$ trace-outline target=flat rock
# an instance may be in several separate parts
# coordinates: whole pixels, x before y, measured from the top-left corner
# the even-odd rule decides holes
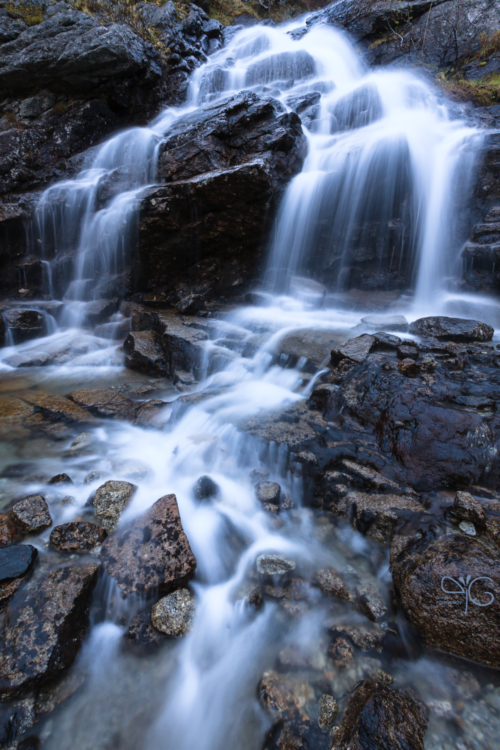
[[[98,563],[69,566],[53,570],[38,580],[29,588],[21,591],[15,601],[15,606],[9,605],[2,622],[4,645],[0,660],[0,694],[5,698],[10,698],[31,687],[56,678],[70,666],[74,661],[86,631],[92,592],[97,580]]]
[[[419,319],[411,324],[409,330],[412,334],[423,337],[429,337],[459,342],[466,342],[475,341],[484,342],[492,340],[494,329],[490,326],[484,323],[478,321],[466,319],[445,317],[428,317]]]
[[[361,323],[368,329],[376,331],[397,331],[406,332],[408,329],[408,322],[404,316],[400,315],[377,315],[372,315],[366,316],[361,319]]]
[[[419,633],[422,640],[426,645],[496,668],[500,668],[500,598],[498,594],[500,583],[500,551],[495,547],[482,542],[475,538],[458,534],[448,536],[426,543],[422,542],[407,546],[397,559],[393,567],[393,579],[395,588],[403,613]]]
[[[411,698],[386,686],[371,682],[363,681],[355,687],[348,700],[339,735],[334,745],[335,750],[372,750],[372,748],[391,748],[391,750],[424,750],[424,736],[427,725],[426,711],[424,706]]]
[[[125,419],[135,416],[137,405],[123,393],[109,389],[79,389],[70,393],[68,398],[78,405],[85,409],[90,411],[95,417]]]
[[[125,481],[119,481],[111,480],[106,482],[97,489],[95,493],[93,502],[95,514],[102,524],[104,528],[108,533],[113,531],[116,527],[123,511],[128,505],[137,489],[137,486]]]
[[[327,360],[333,347],[338,343],[339,336],[331,331],[325,331],[310,329],[301,329],[301,330],[288,334],[277,344],[276,349],[280,356],[280,362],[285,360],[288,367],[294,367],[298,364],[299,360],[307,360],[307,364],[302,369],[310,370],[314,372]]]
[[[267,576],[283,576],[293,571],[296,567],[295,561],[282,555],[273,553],[263,553],[256,558],[256,567],[259,574]]]
[[[51,526],[52,524],[49,508],[44,497],[40,495],[30,495],[15,504],[12,509],[12,517],[16,525],[25,533],[38,533]]]
[[[76,521],[59,525],[54,528],[50,535],[50,544],[55,548],[64,551],[78,552],[79,551],[88,551],[102,544],[107,536],[105,529],[93,523],[81,521]]]
[[[26,402],[31,405],[45,417],[51,421],[65,421],[71,423],[77,423],[84,424],[94,422],[94,417],[85,410],[69,399],[61,396],[40,392],[32,391],[23,397]]]
[[[7,365],[18,368],[25,367],[40,367],[48,365],[52,361],[52,357],[47,353],[42,351],[38,352],[33,352],[30,351],[22,353],[17,353],[4,360]]]
[[[154,628],[164,635],[173,636],[179,636],[183,635],[190,630],[195,614],[195,596],[187,589],[183,588],[177,590],[161,599],[152,607],[151,614],[151,622]]]
[[[0,585],[10,579],[24,576],[32,569],[38,554],[37,549],[31,545],[26,545],[15,545],[4,549],[0,549]]]
[[[138,593],[145,594],[157,590],[161,593],[168,593],[184,586],[193,577],[196,567],[196,560],[191,550],[188,539],[183,531],[175,495],[168,495],[161,498],[142,516],[137,519],[126,529],[113,532],[103,544],[101,558],[106,570],[113,577],[124,594]]]
[[[344,359],[348,359],[354,362],[359,363],[366,359],[376,342],[376,338],[369,334],[365,334],[349,340],[332,350],[331,355],[331,362],[335,365]]]

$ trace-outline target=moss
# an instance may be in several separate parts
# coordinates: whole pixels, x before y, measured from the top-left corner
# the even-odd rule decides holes
[[[18,5],[11,4],[4,6],[10,15],[14,17],[21,18],[28,26],[32,26],[40,24],[44,20],[42,8],[40,6],[20,4]]]
[[[464,102],[471,101],[479,106],[490,106],[500,103],[500,74],[494,74],[482,80],[468,80],[458,77],[447,79],[443,76],[438,76],[435,82],[456,100]]]
[[[210,16],[224,24],[229,25],[242,14],[250,15],[260,21],[270,19],[278,23],[288,20],[300,14],[322,7],[327,3],[322,0],[266,0],[262,0],[262,3],[257,0],[210,0]]]

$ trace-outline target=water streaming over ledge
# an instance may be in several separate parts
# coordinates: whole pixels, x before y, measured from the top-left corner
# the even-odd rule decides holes
[[[313,384],[299,369],[284,369],[271,357],[280,338],[303,327],[331,331],[341,339],[358,323],[361,313],[334,306],[349,282],[352,248],[368,251],[374,231],[378,232],[374,264],[387,262],[408,278],[416,297],[394,303],[394,311],[404,311],[409,318],[440,311],[447,302],[459,299],[452,291],[445,293],[446,278],[453,276],[463,241],[456,216],[469,188],[481,136],[458,119],[452,119],[443,100],[415,72],[369,71],[346,36],[330,28],[316,28],[300,37],[293,26],[276,28],[259,26],[237,32],[229,44],[193,74],[187,106],[162,113],[148,128],[134,128],[116,136],[96,150],[92,161],[76,178],[49,187],[40,203],[33,232],[49,265],[50,293],[65,304],[60,330],[43,340],[16,349],[71,347],[77,339],[81,348],[62,365],[45,368],[39,382],[114,382],[122,372],[119,345],[79,332],[87,304],[115,286],[133,245],[138,192],[154,181],[158,146],[171,124],[186,112],[245,88],[280,99],[287,106],[299,96],[305,100],[302,116],[310,148],[302,172],[290,183],[277,218],[265,280],[269,306],[241,308],[220,322],[220,333],[210,344],[216,347],[230,333],[238,344],[226,368],[203,381],[208,398],[182,412],[168,407],[163,429],[145,430],[122,423],[105,423],[93,432],[90,452],[83,458],[62,458],[55,453],[42,459],[53,474],[62,469],[73,477],[76,506],[51,508],[56,524],[76,517],[99,482],[82,485],[89,465],[109,472],[109,462],[133,457],[150,467],[123,519],[124,524],[167,492],[177,494],[183,525],[199,564],[193,587],[198,605],[191,634],[167,646],[159,658],[139,660],[120,649],[121,638],[138,604],[116,606],[116,588],[108,582],[108,613],[96,620],[78,663],[91,671],[82,692],[42,727],[45,750],[78,750],[116,748],[123,750],[223,750],[259,748],[269,721],[260,708],[255,693],[259,676],[289,643],[320,660],[317,645],[327,615],[319,596],[300,620],[286,617],[277,605],[255,612],[244,596],[257,554],[271,550],[294,558],[302,571],[330,565],[352,569],[384,589],[388,566],[366,539],[345,529],[333,539],[322,537],[313,513],[303,506],[300,466],[289,467],[283,450],[247,436],[241,424],[305,399]],[[267,471],[294,500],[295,509],[276,520],[256,500],[250,471]],[[427,662],[406,663],[403,658],[399,668],[430,694],[439,696],[447,677],[437,666]],[[221,489],[216,500],[203,506],[192,497],[193,480],[208,473]],[[365,673],[361,665],[356,673],[339,676],[339,688],[346,690]],[[259,332],[263,340],[253,357],[241,356],[246,344]]]

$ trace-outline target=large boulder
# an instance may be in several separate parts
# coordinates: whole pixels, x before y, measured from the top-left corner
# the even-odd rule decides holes
[[[82,565],[74,565],[53,570],[38,580],[29,588],[19,592],[14,603],[9,605],[2,617],[3,648],[0,657],[0,695],[4,698],[14,697],[31,687],[56,678],[73,663],[87,628],[91,594],[96,583],[99,565],[95,562]]]
[[[168,593],[184,586],[193,577],[196,567],[196,561],[182,527],[175,495],[168,495],[161,498],[142,516],[137,519],[126,529],[113,532],[103,544],[101,558],[106,569],[126,596],[133,593],[145,595],[157,590],[161,593]]]
[[[8,327],[8,330],[11,335],[14,344],[22,343],[28,340],[42,336],[46,333],[46,328],[44,316],[38,310],[22,309],[13,308],[4,312],[4,319]]]
[[[304,150],[304,141],[300,121],[296,113],[287,113],[278,101],[262,98],[252,93],[242,93],[214,105],[205,107],[182,118],[174,124],[160,150],[158,170],[158,178],[166,184],[149,188],[142,194],[139,224],[139,245],[135,278],[137,288],[173,287],[175,282],[197,283],[189,276],[196,270],[198,284],[201,273],[210,274],[212,286],[224,272],[224,266],[234,260],[238,261],[240,279],[233,282],[233,293],[240,291],[242,279],[254,273],[262,255],[274,208],[287,181],[300,169]]]
[[[473,320],[440,316],[442,317],[431,317],[421,318],[415,321],[411,324],[409,329],[410,333],[419,336],[460,342],[479,341],[491,341],[495,330],[489,325]]]
[[[102,25],[90,15],[73,10],[67,10],[26,29],[13,40],[3,45],[0,66],[0,89],[4,95],[37,92],[45,88],[57,92],[69,92],[73,95],[79,92],[97,92],[102,89],[115,90],[117,98],[125,83],[125,91],[132,85],[146,87],[156,84],[161,76],[160,57],[153,47],[145,42],[127,26],[123,24]]]
[[[424,750],[424,736],[427,725],[426,709],[423,704],[418,703],[412,698],[388,687],[373,682],[361,681],[350,694],[339,734],[333,745],[334,750],[371,750],[375,748],[391,748],[391,750]]]
[[[393,562],[393,577],[395,590],[405,616],[418,631],[423,642],[427,645],[496,668],[500,668],[500,600],[498,596],[500,581],[500,553],[495,546],[475,538],[457,534],[434,540],[407,545]]]
[[[26,545],[14,545],[4,549],[0,549],[0,605],[4,605],[18,589],[26,576],[32,569],[34,565],[39,551],[31,545]]]

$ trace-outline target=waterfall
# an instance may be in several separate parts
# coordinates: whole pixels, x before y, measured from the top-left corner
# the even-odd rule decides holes
[[[357,285],[366,290],[414,290],[414,300],[404,310],[436,311],[445,282],[457,266],[462,241],[457,213],[470,187],[481,136],[453,115],[442,96],[415,71],[369,70],[347,36],[334,28],[316,27],[301,35],[298,23],[277,28],[258,26],[237,31],[227,45],[193,73],[185,107],[166,110],[149,127],[128,129],[93,151],[83,170],[73,179],[48,187],[39,203],[33,231],[49,269],[52,293],[65,302],[61,328],[81,326],[89,302],[119,294],[137,228],[137,205],[141,190],[155,182],[158,147],[171,125],[188,112],[246,89],[280,100],[286,109],[298,109],[309,145],[303,169],[289,184],[276,219],[263,284],[267,305],[239,308],[224,318],[211,344],[223,346],[229,330],[235,343],[226,367],[198,385],[202,396],[178,412],[171,410],[164,429],[146,429],[110,420],[93,430],[94,448],[82,458],[64,454],[64,470],[74,477],[74,505],[63,508],[60,519],[75,519],[98,484],[82,484],[91,459],[99,470],[105,462],[130,457],[144,462],[151,471],[137,481],[138,489],[123,517],[124,524],[168,492],[176,494],[184,528],[198,562],[195,581],[196,615],[191,632],[150,660],[132,659],[119,645],[129,620],[109,607],[104,622],[95,623],[78,665],[94,664],[87,684],[45,724],[44,749],[53,750],[118,747],[122,750],[207,750],[252,749],[258,747],[270,723],[257,702],[256,687],[263,670],[289,644],[316,657],[321,629],[331,625],[318,593],[300,619],[284,614],[277,603],[256,611],[245,596],[257,555],[272,552],[290,556],[305,573],[320,565],[358,565],[361,574],[383,589],[387,570],[370,542],[347,530],[324,542],[310,509],[304,507],[301,465],[290,466],[285,449],[247,434],[248,422],[305,402],[314,382],[300,359],[296,367],[281,367],[274,357],[286,335],[308,328],[345,339],[359,322],[361,311],[328,303]],[[266,472],[294,502],[294,511],[274,519],[256,499],[252,471]],[[194,480],[208,473],[220,490],[214,502],[200,504],[193,495]],[[72,364],[88,379],[94,360],[76,357]],[[115,387],[121,363],[104,373]],[[133,722],[146,729],[140,740],[133,732]]]

